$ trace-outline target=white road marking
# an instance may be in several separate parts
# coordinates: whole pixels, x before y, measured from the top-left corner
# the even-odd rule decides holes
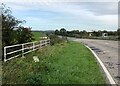
[[[105,52],[111,52],[109,51],[102,51]]]
[[[96,54],[92,49],[85,45],[93,54],[96,58],[100,64],[104,71],[111,85],[112,84],[116,84],[114,80],[110,74],[107,69],[103,63]]]
[[[104,44],[108,44],[110,43],[106,43]]]

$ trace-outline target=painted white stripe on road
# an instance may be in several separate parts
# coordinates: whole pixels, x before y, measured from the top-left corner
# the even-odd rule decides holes
[[[100,64],[104,71],[111,85],[112,84],[116,84],[114,80],[110,74],[107,69],[104,65],[103,63],[96,54],[91,48],[85,45],[93,54],[96,58]]]

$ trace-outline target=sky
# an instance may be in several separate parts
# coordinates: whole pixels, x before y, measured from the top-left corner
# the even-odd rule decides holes
[[[32,30],[44,30],[42,31],[49,30],[54,30],[64,28],[70,31],[71,30],[84,30],[89,31],[96,30],[106,30],[113,31],[117,30],[118,26],[118,4],[117,0],[105,0],[102,2],[99,0],[19,0],[21,1],[13,0],[1,0],[3,1],[1,2],[6,4],[6,6],[10,7],[12,11],[12,15],[19,19],[24,20],[26,20],[26,23],[22,25],[26,27],[32,27]]]

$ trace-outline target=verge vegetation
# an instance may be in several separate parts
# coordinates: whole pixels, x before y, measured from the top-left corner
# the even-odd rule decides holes
[[[56,44],[53,46],[49,46],[29,54],[28,53],[25,57],[27,58],[17,58],[9,61],[5,63],[3,63],[3,84],[105,84],[105,80],[102,73],[101,74],[100,69],[92,53],[84,46],[78,43],[74,42],[62,42],[64,43]],[[40,61],[41,62],[34,62],[33,58],[32,57],[37,55]]]

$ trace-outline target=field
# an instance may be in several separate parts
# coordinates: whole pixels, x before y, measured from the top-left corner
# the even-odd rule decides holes
[[[65,41],[65,43],[57,44],[53,46],[49,46],[34,52],[25,56],[27,58],[17,58],[7,62],[8,63],[3,63],[3,84],[7,83],[10,84],[50,84],[105,84],[105,79],[102,73],[101,72],[99,67],[92,53],[85,47],[79,43],[73,42],[66,43]],[[34,62],[33,58],[32,57],[37,55],[40,61],[41,62]]]
[[[45,34],[39,31],[32,31],[33,37],[35,40],[33,41],[39,41],[40,40],[40,36],[41,37],[47,36]]]

